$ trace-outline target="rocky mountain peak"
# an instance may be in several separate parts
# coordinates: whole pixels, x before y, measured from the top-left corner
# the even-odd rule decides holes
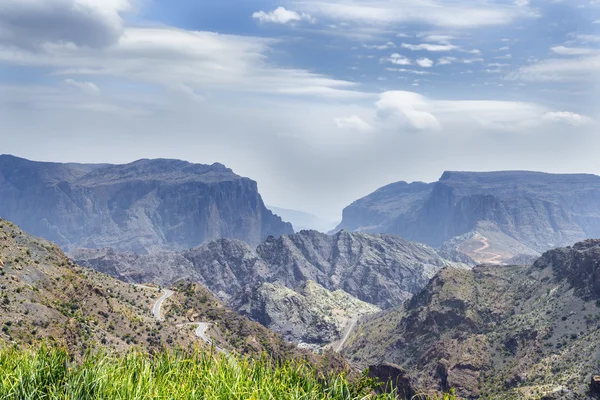
[[[591,239],[577,243],[571,247],[554,249],[544,253],[533,265],[534,270],[552,269],[557,280],[567,280],[576,290],[579,295],[586,299],[600,299],[600,239]]]

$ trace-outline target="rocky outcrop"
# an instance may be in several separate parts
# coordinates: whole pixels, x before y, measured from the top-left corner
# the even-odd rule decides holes
[[[444,259],[432,247],[408,241],[392,235],[372,235],[342,231],[332,235],[327,235],[314,231],[303,231],[297,234],[268,239],[257,248],[257,252],[270,267],[271,281],[293,288],[311,280],[330,290],[341,289],[363,301],[385,308],[397,305],[419,291],[437,271],[446,266],[466,267],[464,264],[456,263]]]
[[[344,210],[343,222],[337,228],[376,233],[390,233],[437,247],[454,238],[468,234],[477,233],[490,240],[490,244],[497,246],[495,253],[504,261],[519,254],[534,255],[554,247],[568,245],[587,238],[600,236],[600,177],[592,175],[561,175],[519,171],[482,173],[468,172],[445,172],[438,182],[431,184],[401,182],[387,186],[366,197],[355,202]],[[476,254],[469,253],[467,248],[467,253],[477,259]],[[490,257],[483,256],[480,260],[485,260]]]
[[[247,316],[274,331],[279,333],[288,341],[322,345],[333,342],[340,336],[344,328],[354,319],[380,311],[377,307],[359,300],[343,291],[339,290],[332,292],[312,281],[308,281],[295,290],[276,284],[264,283],[255,288],[250,288],[239,295],[233,302],[233,308],[242,314]]]
[[[151,282],[167,286],[180,278],[187,278],[202,283],[226,301],[239,293],[242,288],[254,288],[265,282],[276,284],[295,290],[312,280],[330,291],[341,290],[365,302],[384,308],[396,306],[422,289],[436,272],[447,266],[466,268],[465,264],[448,261],[440,256],[437,251],[425,245],[410,242],[391,235],[371,235],[360,233],[340,232],[332,236],[313,231],[304,231],[293,235],[285,235],[280,238],[270,237],[255,250],[241,241],[226,239],[220,239],[181,253],[162,252],[146,255],[120,253],[110,250],[93,250],[79,249],[71,254],[77,262],[130,282]]]
[[[258,192],[256,181],[238,176],[221,164],[203,165],[176,160],[141,160],[125,165],[95,165],[40,163],[4,155],[0,159],[0,216],[16,222],[29,232],[55,242],[64,249],[112,247],[119,250],[144,253],[159,249],[183,250],[220,237],[239,239],[255,245],[270,236],[293,233],[292,227],[267,210]]]
[[[596,372],[600,355],[600,304],[597,300],[597,277],[600,272],[600,241],[590,240],[570,247],[548,251],[532,265],[508,266],[480,265],[472,270],[446,269],[439,272],[424,289],[401,307],[368,318],[359,325],[347,342],[344,352],[350,360],[364,366],[383,360],[398,364],[411,375],[417,388],[435,388],[441,392],[454,388],[460,396],[468,398],[479,397],[501,399],[524,398],[585,398],[591,374]]]
[[[406,371],[399,366],[395,364],[385,362],[377,365],[371,366],[368,369],[368,376],[381,382],[382,386],[377,389],[378,393],[396,393],[400,399],[413,399],[417,394],[415,389],[411,380],[407,375]]]

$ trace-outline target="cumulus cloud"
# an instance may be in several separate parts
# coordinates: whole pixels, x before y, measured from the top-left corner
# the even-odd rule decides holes
[[[412,51],[419,51],[442,52],[446,52],[458,49],[458,46],[450,44],[435,44],[423,43],[415,45],[413,44],[402,43],[400,47],[408,49]]]
[[[416,60],[416,63],[420,66],[424,68],[429,68],[433,66],[434,64],[433,60],[432,60],[428,58],[421,58]]]
[[[129,0],[108,0],[104,1],[84,0],[3,0],[0,15],[0,43],[27,48],[35,48],[48,43],[70,43],[75,45],[96,48],[104,47],[117,43],[123,32],[123,21],[121,14],[132,9],[132,5]]]
[[[360,23],[378,24],[399,23],[422,23],[434,26],[455,28],[460,29],[487,26],[495,26],[509,24],[521,18],[537,17],[537,13],[527,6],[517,5],[508,5],[492,2],[473,0],[463,0],[450,2],[442,0],[383,0],[375,2],[368,0],[298,0],[294,2],[295,6],[305,12],[327,18]]]
[[[382,45],[363,45],[363,47],[368,49],[383,50],[394,48],[397,46],[393,43],[394,42],[389,41],[388,42]]]
[[[390,57],[381,59],[384,62],[388,62],[397,65],[410,65],[412,64],[411,60],[406,57],[401,55],[398,53],[393,53]]]
[[[373,128],[369,124],[359,117],[354,115],[349,117],[334,118],[334,122],[337,127],[341,129],[351,129],[365,132],[370,130]]]
[[[259,11],[252,14],[253,18],[258,20],[263,23],[267,22],[271,23],[282,24],[287,24],[293,22],[303,21],[307,21],[313,23],[316,21],[311,15],[304,13],[299,13],[295,11],[289,10],[283,7],[279,7],[271,12]]]
[[[600,68],[600,56],[588,57],[572,59],[551,59],[545,60],[529,65],[521,67],[507,76],[508,80],[515,80],[549,82],[582,81],[597,81]]]
[[[441,126],[438,120],[431,112],[431,107],[429,101],[423,96],[414,92],[398,91],[385,92],[380,95],[380,99],[376,104],[380,116],[384,119],[390,119],[394,120],[398,117],[403,117],[407,124],[417,130],[439,130]]]
[[[94,95],[99,95],[101,92],[97,85],[91,82],[80,82],[73,79],[65,79],[65,84],[76,88],[87,94]]]
[[[438,60],[438,65],[449,65],[457,61],[457,58],[453,57],[443,57]]]
[[[562,122],[570,124],[576,126],[580,126],[591,122],[590,118],[576,113],[570,112],[566,112],[548,112],[543,115],[543,119],[548,121],[557,122]]]
[[[560,46],[556,46],[551,48],[552,52],[561,55],[575,56],[580,55],[589,55],[594,54],[599,52],[595,49],[585,48],[580,48]]]
[[[557,112],[533,103],[506,101],[480,100],[438,100],[429,98],[415,92],[401,91],[389,91],[381,94],[376,106],[380,120],[385,125],[395,125],[400,128],[406,126],[419,131],[453,130],[458,126],[476,126],[480,129],[505,131],[507,132],[533,128],[545,123],[568,122],[572,124],[583,124],[590,121],[590,119],[571,112]]]

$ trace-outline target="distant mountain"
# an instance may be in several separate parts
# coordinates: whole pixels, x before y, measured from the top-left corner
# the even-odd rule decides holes
[[[531,398],[556,399],[585,399],[592,377],[600,372],[600,240],[589,240],[568,248],[561,248],[547,252],[531,266],[477,266],[473,270],[445,269],[439,272],[424,289],[403,306],[372,317],[360,323],[350,336],[344,352],[350,360],[364,366],[382,362],[396,363],[405,368],[419,388],[456,389],[461,396],[500,399]]]
[[[3,154],[0,158],[0,216],[16,223],[29,232],[55,242],[67,251],[81,247],[93,248],[112,247],[116,249],[143,253],[159,249],[183,250],[220,237],[235,238],[256,245],[269,236],[293,233],[291,225],[276,217],[265,207],[254,181],[238,176],[221,164],[203,165],[176,160],[141,160],[125,165],[90,165],[35,162]]]
[[[343,220],[337,228],[372,233],[391,233],[436,247],[450,243],[452,247],[461,251],[479,262],[503,262],[515,256],[534,256],[553,247],[568,245],[587,238],[600,236],[600,177],[593,175],[558,174],[518,171],[498,172],[445,172],[439,181],[431,184],[398,182],[384,187],[347,207],[343,213]]]
[[[335,228],[338,223],[334,221],[330,221],[324,220],[312,214],[300,211],[276,207],[267,205],[267,208],[271,210],[275,214],[281,217],[283,220],[288,221],[292,224],[295,231],[298,232],[304,230],[315,230],[321,232],[326,233]]]
[[[146,255],[116,252],[112,250],[76,250],[71,255],[78,263],[130,282],[151,282],[165,286],[182,277],[202,284],[234,308],[280,333],[288,340],[305,341],[321,344],[336,336],[353,316],[399,305],[423,288],[435,273],[446,266],[466,267],[465,264],[447,260],[429,246],[410,242],[391,235],[372,235],[342,231],[332,236],[314,231],[304,231],[293,235],[285,235],[280,238],[270,237],[255,250],[243,242],[229,239],[220,239],[180,253],[163,252]],[[316,329],[312,322],[319,325],[322,329]]]

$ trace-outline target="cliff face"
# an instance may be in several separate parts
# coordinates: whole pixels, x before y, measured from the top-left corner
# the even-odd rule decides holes
[[[403,306],[370,318],[359,325],[347,343],[346,354],[353,361],[366,365],[383,360],[401,364],[422,388],[433,387],[444,390],[454,387],[462,397],[507,398],[541,398],[545,395],[560,394],[557,398],[582,398],[588,388],[591,376],[598,373],[600,354],[600,304],[597,300],[600,296],[600,241],[586,241],[569,248],[561,248],[547,252],[531,266],[479,266],[471,270],[445,269],[439,272],[423,290]]]
[[[13,221],[34,234],[55,242],[65,249],[110,247],[125,251],[146,252],[157,249],[187,249],[220,237],[236,238],[255,245],[270,235],[277,236],[293,232],[292,227],[266,209],[254,181],[240,177],[222,165],[199,165],[176,160],[142,160],[126,165],[92,165],[40,163],[9,156],[0,156],[0,216]]]
[[[488,245],[497,246],[481,257],[468,251],[464,251],[479,261],[487,261],[492,250],[499,260],[522,254],[535,254],[553,247],[567,245],[588,238],[600,235],[600,177],[592,175],[561,175],[515,171],[482,173],[462,172],[446,172],[439,181],[431,185],[413,184],[416,194],[406,189],[411,186],[403,183],[388,186],[354,203],[344,211],[344,219],[340,227],[374,233],[390,233],[438,247],[447,241],[463,235],[480,235],[475,241],[488,239]]]

